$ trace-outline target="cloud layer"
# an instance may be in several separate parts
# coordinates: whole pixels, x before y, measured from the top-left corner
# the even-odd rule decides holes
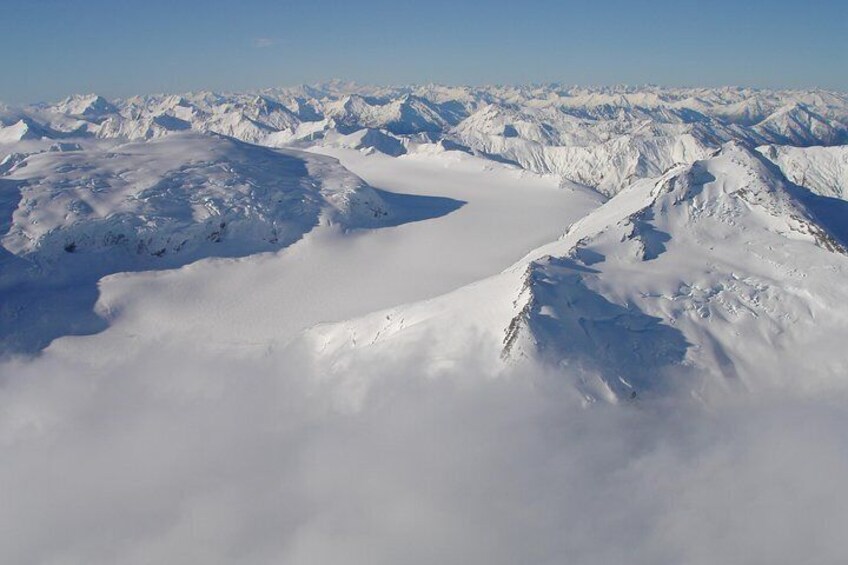
[[[680,400],[585,408],[556,375],[528,372],[495,379],[476,373],[474,360],[439,377],[416,375],[414,358],[402,357],[381,366],[351,367],[368,386],[360,403],[345,403],[337,384],[312,373],[308,359],[296,352],[273,352],[261,360],[226,357],[175,344],[150,344],[129,355],[119,367],[74,362],[49,352],[36,361],[4,363],[0,406],[0,561],[8,563],[139,563],[162,562],[249,563],[607,563],[837,563],[848,557],[843,525],[848,523],[848,435],[848,411],[841,392],[826,398],[773,393],[717,400],[707,407]]]

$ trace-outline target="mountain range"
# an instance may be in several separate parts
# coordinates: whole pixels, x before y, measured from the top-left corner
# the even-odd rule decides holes
[[[324,373],[344,379],[344,368],[365,358],[370,364],[414,346],[426,334],[433,371],[462,359],[471,340],[485,352],[478,361],[494,374],[528,362],[561,370],[587,402],[616,402],[680,390],[705,398],[717,391],[766,386],[822,386],[848,372],[848,361],[838,354],[842,336],[848,335],[848,298],[840,281],[848,274],[848,95],[839,92],[707,88],[523,86],[455,87],[445,86],[371,87],[338,83],[227,94],[205,92],[109,100],[97,95],[75,95],[56,103],[3,109],[0,115],[0,180],[3,208],[2,334],[7,352],[40,350],[61,334],[102,331],[103,324],[57,323],[50,299],[63,284],[87,289],[67,317],[92,316],[98,279],[114,273],[177,268],[207,257],[242,257],[289,248],[321,225],[351,233],[439,218],[464,204],[435,203],[451,193],[406,198],[378,189],[343,166],[354,161],[367,178],[368,163],[424,162],[443,167],[468,166],[540,179],[577,198],[595,198],[583,216],[558,226],[560,239],[531,247],[502,267],[441,294],[344,319],[296,328],[294,341],[307,347]],[[512,203],[527,198],[517,180]]]

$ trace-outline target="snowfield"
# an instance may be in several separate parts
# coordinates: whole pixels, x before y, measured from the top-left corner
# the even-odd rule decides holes
[[[54,262],[65,253],[109,253],[116,247],[133,256],[132,263],[148,266],[150,254],[161,258],[179,253],[194,257],[216,254],[248,254],[290,244],[319,223],[336,223],[346,228],[376,226],[391,214],[386,205],[374,191],[339,165],[299,152],[265,149],[215,135],[177,134],[147,143],[128,143],[84,149],[77,144],[57,144],[17,165],[5,175],[12,181],[21,181],[21,199],[12,216],[13,229],[3,237],[4,248],[21,257],[37,257],[39,261]],[[222,242],[228,249],[212,253],[201,247]]]
[[[763,390],[772,387],[827,388],[848,373],[848,359],[838,355],[822,363],[848,333],[848,325],[840,306],[847,298],[839,281],[845,276],[848,208],[841,200],[826,199],[786,182],[777,169],[754,151],[729,143],[711,158],[673,169],[655,181],[639,181],[570,227],[562,239],[537,249],[502,273],[435,300],[378,313],[361,320],[317,327],[310,335],[319,362],[328,363],[321,373],[346,372],[348,355],[365,355],[372,363],[426,335],[435,342],[434,368],[461,361],[465,354],[463,344],[480,339],[492,356],[488,371],[504,370],[518,360],[538,360],[558,366],[590,403],[602,399],[615,403],[659,390],[680,389],[701,396],[710,388]]]
[[[841,92],[716,89],[413,86],[393,88],[332,84],[247,93],[154,95],[112,101],[93,94],[19,108],[0,107],[0,561],[11,563],[616,563],[838,563],[848,561],[847,524],[848,326],[848,96]]]

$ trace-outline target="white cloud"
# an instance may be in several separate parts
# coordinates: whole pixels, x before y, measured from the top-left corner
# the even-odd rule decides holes
[[[253,43],[254,47],[261,48],[267,48],[272,46],[276,43],[272,38],[264,37],[258,37],[253,39]]]
[[[256,563],[563,563],[647,563],[845,562],[848,552],[843,525],[848,522],[848,436],[848,405],[841,398],[751,397],[717,402],[708,409],[684,402],[584,408],[552,376],[522,374],[495,380],[476,373],[474,360],[439,378],[420,376],[403,357],[375,366],[349,368],[370,385],[356,410],[338,410],[335,385],[310,374],[309,362],[296,352],[274,353],[261,360],[230,359],[165,343],[143,347],[113,368],[71,363],[48,351],[38,361],[0,365],[6,377],[0,396],[0,562],[133,563],[155,562]]]

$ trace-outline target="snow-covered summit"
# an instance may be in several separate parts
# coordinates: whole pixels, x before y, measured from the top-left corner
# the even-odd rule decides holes
[[[8,144],[29,139],[39,139],[40,137],[37,132],[26,120],[22,119],[8,126],[0,126],[0,143]]]
[[[359,320],[320,326],[305,334],[329,372],[348,365],[352,358],[377,359],[388,351],[425,350],[433,371],[440,371],[467,356],[462,344],[475,343],[490,371],[526,362],[553,367],[572,382],[589,401],[604,399],[613,402],[681,389],[697,395],[741,387],[757,390],[776,386],[815,387],[838,378],[848,370],[848,361],[820,363],[822,353],[833,350],[848,331],[848,319],[841,312],[848,295],[840,281],[847,273],[848,205],[834,209],[831,202],[786,180],[775,165],[744,144],[729,143],[707,158],[673,168],[657,179],[638,181],[571,226],[563,238],[538,249],[501,274],[428,301],[373,314]]]
[[[117,108],[111,103],[101,96],[96,94],[87,94],[85,95],[75,95],[68,97],[57,104],[52,108],[57,112],[71,116],[95,120],[118,112]]]
[[[733,88],[704,88],[523,86],[456,87],[436,85],[373,87],[337,82],[320,85],[226,94],[201,92],[172,95],[137,96],[123,100],[108,101],[97,95],[72,96],[54,105],[23,108],[24,115],[47,131],[104,138],[149,139],[189,129],[217,133],[260,144],[331,145],[349,143],[340,137],[371,129],[377,143],[361,147],[382,151],[384,136],[399,136],[404,151],[391,144],[390,154],[399,154],[423,144],[449,144],[495,160],[512,162],[532,172],[557,174],[564,179],[586,184],[610,196],[637,179],[655,176],[673,165],[700,159],[725,142],[735,140],[757,145],[774,144],[801,146],[835,145],[848,141],[848,95],[823,90],[779,91]]]
[[[266,149],[223,137],[190,133],[172,135],[148,142],[137,142],[71,151],[46,151],[18,161],[8,178],[18,184],[21,198],[13,212],[11,226],[2,239],[3,247],[16,255],[47,263],[65,263],[94,253],[99,260],[131,264],[133,268],[182,263],[194,258],[213,255],[240,255],[279,248],[298,239],[321,221],[336,223],[348,228],[379,225],[391,212],[375,191],[330,158],[291,151]]]

